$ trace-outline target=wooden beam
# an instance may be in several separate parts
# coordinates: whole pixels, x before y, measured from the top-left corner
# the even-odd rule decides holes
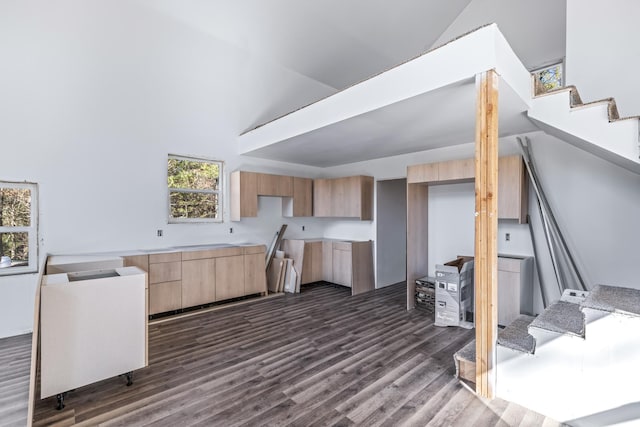
[[[476,76],[477,96],[475,160],[475,307],[476,343],[476,393],[482,397],[493,399],[495,391],[495,365],[496,357],[495,348],[497,336],[497,204],[498,182],[498,76],[493,69]]]

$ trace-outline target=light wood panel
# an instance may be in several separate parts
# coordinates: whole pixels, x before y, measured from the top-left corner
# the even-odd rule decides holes
[[[215,258],[215,300],[219,301],[239,297],[244,295],[244,259],[240,256],[227,257]]]
[[[199,251],[189,251],[183,252],[182,256],[182,260],[190,260],[211,258],[242,255],[244,252],[243,247],[227,247],[225,248],[221,248],[211,249]]]
[[[135,385],[126,388],[122,379],[114,378],[75,390],[67,398],[67,407],[62,411],[54,410],[55,398],[39,401],[35,413],[37,426],[66,425],[153,425],[157,426],[262,425],[268,426],[357,425],[365,426],[438,425],[467,426],[560,426],[523,408],[500,400],[486,401],[478,399],[454,378],[453,353],[473,339],[473,331],[460,328],[438,328],[433,325],[433,316],[419,309],[411,313],[405,311],[404,284],[399,284],[350,298],[348,288],[317,285],[305,286],[301,294],[264,299],[150,326],[150,366],[135,373]],[[4,380],[0,385],[0,393],[7,384]]]
[[[359,176],[359,182],[360,196],[361,198],[360,203],[360,207],[358,215],[361,220],[369,220],[369,221],[373,219],[373,193],[374,181],[373,177],[369,176]]]
[[[305,244],[305,253],[311,255],[308,257],[311,261],[310,272],[310,276],[307,283],[312,282],[321,281],[323,276],[323,245],[321,241],[315,242],[309,242]]]
[[[475,167],[476,218],[475,223],[475,285],[476,361],[476,392],[482,397],[493,399],[495,392],[495,364],[496,356],[495,347],[497,336],[497,279],[497,228],[498,164],[498,77],[494,70],[477,75],[476,144]]]
[[[293,178],[290,176],[277,175],[260,173],[261,174],[257,174],[257,195],[262,196],[268,196],[291,197],[293,196]]]
[[[516,219],[520,223],[526,223],[526,219],[528,211],[528,182],[526,170],[521,156],[516,155],[514,156],[500,157],[498,162],[499,166],[498,193],[498,217],[502,219]]]
[[[457,181],[474,180],[474,165],[475,167],[474,159],[463,159],[461,160],[455,160],[438,163],[438,182]]]
[[[146,272],[150,271],[149,270],[149,255],[137,255],[133,256],[127,256],[123,257],[123,267],[133,266],[137,267],[141,269]]]
[[[305,178],[293,177],[293,209],[292,213],[293,217],[309,217],[313,215],[313,180],[309,178]]]
[[[423,164],[415,165],[408,166],[407,171],[407,184],[419,183],[434,182],[439,180],[438,167],[438,163],[431,163],[427,164]]]
[[[265,265],[265,255],[263,251],[262,253],[244,255],[244,294],[247,295],[258,293],[266,295],[267,291]]]
[[[195,260],[182,261],[182,268],[183,270],[181,291],[183,308],[200,305],[212,302],[216,300],[216,268],[215,259],[199,259]]]
[[[375,280],[373,268],[373,264],[372,241],[368,241],[364,242],[351,242],[352,264],[352,296],[373,290],[375,287]]]
[[[348,250],[337,249],[335,245],[334,246],[332,258],[333,270],[333,282],[340,285],[350,287],[352,286],[352,270],[353,272],[352,253],[351,248]]]
[[[168,253],[157,253],[149,255],[149,264],[161,263],[178,262],[182,260],[182,256],[181,252],[170,252]]]
[[[148,305],[149,315],[152,315],[177,310],[183,308],[182,301],[182,281],[172,281],[170,282],[157,283],[149,285],[149,294]]]
[[[333,268],[333,241],[323,241],[322,248],[322,256],[323,260],[322,273],[323,280],[334,283]]]
[[[243,246],[242,248],[243,252],[242,253],[246,255],[251,254],[257,254],[262,252],[263,256],[266,251],[266,246],[264,245],[254,245],[250,246]]]
[[[258,210],[258,201],[257,199],[258,187],[257,173],[244,171],[235,171],[230,174],[230,213],[231,221],[240,221],[242,217],[256,217]]]
[[[313,182],[313,216],[322,217],[330,217],[332,214],[331,207],[332,209],[332,180],[328,179],[315,179]]]
[[[164,282],[177,281],[181,280],[182,274],[182,265],[181,261],[175,261],[173,262],[163,262],[149,265],[149,283],[151,284]],[[150,260],[151,258],[153,255],[150,255]]]
[[[428,274],[427,262],[428,248],[428,186],[425,184],[407,184],[407,267],[406,298],[407,310],[411,310],[415,308],[415,280]]]

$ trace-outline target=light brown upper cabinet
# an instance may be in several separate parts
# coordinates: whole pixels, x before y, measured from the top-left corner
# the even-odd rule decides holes
[[[521,224],[526,223],[526,219],[528,210],[528,186],[527,173],[521,155],[499,157],[498,204],[498,215],[499,219],[515,219]]]
[[[526,217],[528,209],[528,184],[526,172],[521,155],[499,157],[498,168],[498,219],[514,219],[521,223],[526,223]],[[473,181],[475,177],[475,159],[465,159],[408,166],[407,179],[408,184],[416,184],[420,183],[433,184]]]
[[[259,173],[257,176],[258,183],[257,191],[257,195],[264,196],[293,197],[293,177],[287,176],[269,174]]]
[[[241,217],[256,217],[258,209],[257,173],[242,171],[233,171],[230,176],[230,215],[232,221],[240,221]]]
[[[314,216],[319,217],[339,217],[358,218],[362,220],[371,220],[373,208],[373,177],[369,176],[353,176],[347,177],[328,179],[318,179],[314,180],[314,200],[313,204],[314,208]]]
[[[312,216],[312,187],[313,183],[312,179],[242,171],[235,171],[230,174],[230,194],[231,198],[230,209],[231,221],[239,221],[244,217],[256,217],[258,209],[258,196],[283,197],[283,216]]]

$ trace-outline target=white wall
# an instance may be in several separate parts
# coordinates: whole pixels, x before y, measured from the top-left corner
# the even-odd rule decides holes
[[[289,223],[286,237],[324,235],[324,220],[282,218],[279,199],[261,199],[259,217],[230,224],[228,202],[224,202],[224,224],[167,224],[166,162],[168,153],[201,156],[224,160],[226,170],[243,169],[316,177],[322,170],[237,156],[236,136],[259,120],[269,118],[329,94],[333,90],[271,62],[268,58],[257,58],[237,47],[133,1],[109,1],[87,2],[70,0],[27,2],[6,0],[0,3],[0,124],[0,180],[31,181],[40,183],[40,254],[93,252],[216,242],[254,242],[268,244],[282,223]],[[35,275],[0,277],[0,337],[27,332],[32,328]],[[164,229],[164,237],[156,238],[156,229]],[[228,196],[227,182],[223,193]]]
[[[376,186],[377,202],[375,207],[377,228],[375,244],[376,250],[377,281],[375,286],[379,288],[406,280],[406,224],[407,214],[406,179],[396,179],[379,181]]]
[[[595,0],[567,0],[566,75],[567,83],[576,86],[584,102],[588,102],[611,97],[615,98],[621,116],[640,115],[640,92],[637,77],[640,66],[640,29],[637,24],[640,14],[640,3],[636,0],[611,0],[606,2]]]

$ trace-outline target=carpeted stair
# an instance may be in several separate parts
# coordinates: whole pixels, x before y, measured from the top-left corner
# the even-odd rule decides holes
[[[584,315],[580,309],[580,305],[563,301],[559,301],[552,304],[529,325],[529,328],[535,328],[560,334],[567,334],[582,337],[584,337]]]

